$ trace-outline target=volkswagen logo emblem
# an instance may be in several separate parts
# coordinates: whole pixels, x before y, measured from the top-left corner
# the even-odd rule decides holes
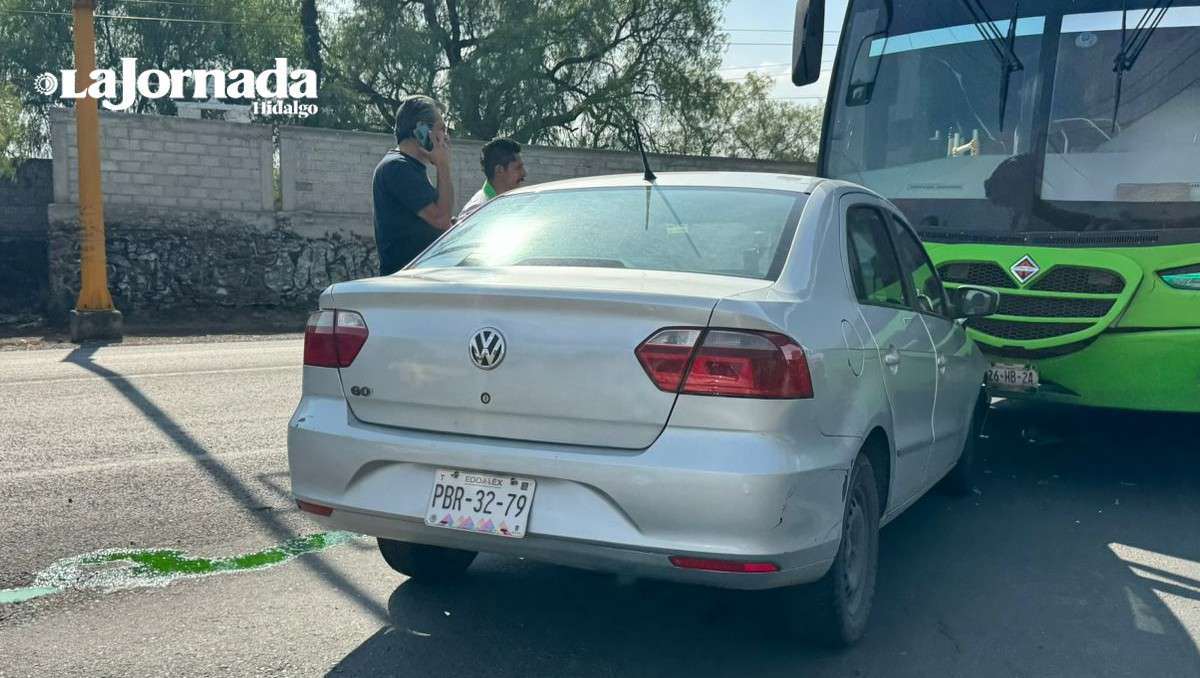
[[[472,360],[477,367],[484,370],[491,370],[498,366],[503,360],[506,354],[506,346],[504,336],[495,328],[487,327],[476,331],[469,343],[469,353]]]

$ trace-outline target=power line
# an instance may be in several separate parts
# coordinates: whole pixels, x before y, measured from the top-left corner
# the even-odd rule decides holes
[[[173,23],[207,24],[224,25],[287,28],[299,28],[298,24],[273,24],[254,22],[195,19],[155,17],[127,15],[94,14],[95,18],[123,20],[150,21]],[[0,10],[0,14],[21,14],[72,17],[72,13],[32,10]]]
[[[143,21],[156,21],[170,23],[181,23],[246,26],[259,26],[283,28],[296,28],[294,24],[269,24],[258,22],[234,21],[203,19],[104,14],[96,13],[94,18]],[[129,2],[201,8],[213,6],[173,0],[124,0]],[[6,14],[16,14],[71,17],[72,13],[35,10],[6,10],[0,12]],[[776,46],[791,47],[793,43],[785,42],[728,42],[727,46]],[[728,31],[755,31],[759,29],[722,29]],[[762,29],[774,32],[791,32],[780,29]],[[824,43],[823,46],[836,47],[836,43]],[[832,30],[825,33],[838,33]]]
[[[217,7],[211,3],[184,2],[177,0],[123,0],[124,3],[148,4],[159,5],[176,6],[208,9]]]
[[[781,46],[792,47],[792,43],[782,42],[730,42],[724,44],[732,46]],[[823,43],[822,47],[837,47],[838,43]]]
[[[257,22],[217,20],[209,19],[198,19],[105,14],[96,13],[93,17],[101,19],[144,21],[151,21],[169,23],[179,23],[242,26],[270,27],[281,28],[298,28],[292,24],[272,24]],[[0,14],[15,14],[72,17],[72,13],[35,10],[3,10]],[[726,46],[770,46],[791,47],[793,43],[781,42],[728,42]],[[178,2],[171,0],[127,0],[125,1],[180,6],[203,7],[193,3]],[[822,46],[836,47],[836,44],[826,43]]]
[[[745,28],[728,28],[722,27],[722,30],[728,32],[766,32],[785,33],[792,34],[794,31],[787,29],[767,29]],[[841,33],[841,31],[833,30],[825,30],[824,34],[832,34],[836,35]]]
[[[776,67],[791,66],[791,64],[784,62],[778,62],[776,63],[768,63],[745,66],[732,66],[718,69],[718,71],[743,70],[751,70],[763,68]]]
[[[786,62],[774,62],[770,63],[764,63],[751,65],[724,67],[717,69],[718,72],[722,72],[743,70],[749,72],[754,72],[770,68],[791,68],[793,64]],[[822,58],[821,64],[828,66],[832,66],[835,60],[831,57]]]

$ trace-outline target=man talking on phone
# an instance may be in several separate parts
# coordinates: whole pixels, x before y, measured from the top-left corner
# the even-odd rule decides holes
[[[380,264],[380,275],[385,276],[400,270],[450,227],[454,198],[451,174],[450,146],[440,105],[428,96],[413,95],[404,98],[397,109],[394,130],[397,146],[386,153],[375,169],[373,179],[373,198],[375,235]],[[426,171],[426,165],[435,165],[437,175],[437,188],[430,184]]]

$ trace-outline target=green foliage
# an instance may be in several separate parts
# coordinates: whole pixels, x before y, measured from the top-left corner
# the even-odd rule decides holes
[[[35,155],[37,134],[36,118],[25,110],[15,88],[7,83],[0,83],[0,179],[13,179],[19,165],[26,159]]]
[[[528,143],[633,149],[632,119],[643,122],[652,151],[811,160],[820,119],[819,112],[768,99],[771,81],[753,76],[741,83],[726,82],[717,75],[725,38],[718,30],[724,0],[272,0],[200,0],[180,4],[98,0],[97,14],[229,23],[178,23],[97,17],[97,66],[118,69],[122,57],[136,58],[141,69],[232,68],[268,69],[276,57],[320,71],[319,117],[303,123],[335,128],[388,131],[398,99],[409,93],[426,93],[445,103],[452,134],[484,140],[503,134]],[[59,0],[0,0],[0,81],[13,86],[0,111],[9,113],[0,126],[13,139],[13,120],[35,121],[24,129],[26,147],[45,147],[45,110],[59,100],[33,91],[36,75],[74,67],[70,16],[18,14],[16,10],[69,14],[70,3]],[[173,114],[176,106],[169,99],[137,100],[132,112]],[[13,116],[13,97],[23,114]]]
[[[298,66],[304,64],[297,0],[207,0],[177,4],[150,4],[120,0],[98,0],[95,23],[97,67],[119,69],[121,58],[136,58],[140,69],[243,68],[262,70],[272,67],[274,58],[287,58]],[[55,97],[37,94],[33,88],[34,77],[44,72],[56,73],[74,67],[71,17],[57,14],[70,13],[71,3],[60,0],[0,0],[0,81],[15,85],[27,107],[44,115],[46,108],[59,102]],[[175,106],[169,99],[150,100],[138,98],[132,112],[173,114]],[[114,15],[126,17],[158,17],[198,22],[215,21],[238,23],[195,23],[106,18],[98,15]],[[49,12],[52,14],[30,14],[17,12]]]
[[[824,110],[819,106],[799,106],[789,102],[769,98],[773,82],[769,76],[750,73],[743,82],[722,82],[723,91],[716,97],[717,105],[710,107],[682,107],[677,115],[664,122],[660,127],[662,137],[660,145],[674,152],[701,155],[722,155],[746,158],[804,162],[812,162],[816,159]]]
[[[718,31],[721,0],[512,0],[500,3],[489,0],[409,0],[354,0],[350,10],[334,31],[329,60],[346,88],[364,98],[371,108],[359,122],[368,126],[386,130],[397,100],[407,93],[427,93],[444,102],[455,133],[484,140],[501,134],[532,143],[584,142],[590,145],[629,145],[630,114],[655,115],[714,92],[722,38]],[[338,119],[348,119],[354,112],[338,111]]]

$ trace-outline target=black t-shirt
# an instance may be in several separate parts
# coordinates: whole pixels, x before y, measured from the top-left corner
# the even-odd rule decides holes
[[[437,191],[428,180],[425,165],[414,157],[394,149],[387,152],[375,169],[373,179],[374,225],[380,264],[380,275],[389,275],[401,269],[443,233],[418,216],[418,212],[438,199]]]

